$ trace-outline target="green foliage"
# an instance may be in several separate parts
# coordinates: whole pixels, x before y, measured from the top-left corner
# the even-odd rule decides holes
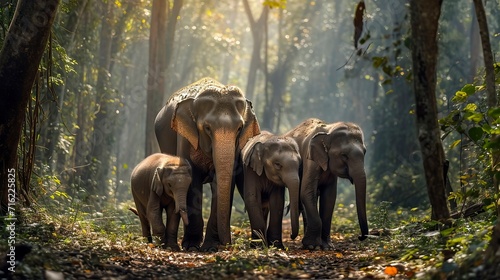
[[[460,183],[462,187],[451,195],[449,199],[455,199],[460,203],[469,203],[479,201],[484,203],[487,207],[492,205],[492,203],[500,197],[493,185],[493,176],[497,175],[498,171],[492,167],[493,157],[499,151],[500,145],[496,135],[500,134],[500,107],[488,108],[484,99],[480,95],[485,91],[485,87],[481,85],[466,84],[461,90],[457,91],[451,100],[455,105],[453,110],[446,116],[438,121],[446,138],[454,135],[452,133],[458,134],[458,139],[452,139],[449,149],[460,149],[465,152],[466,158],[472,162],[460,175]]]
[[[391,203],[391,202],[387,201],[383,201],[379,203],[378,203],[377,207],[373,210],[370,221],[372,225],[372,227],[385,229],[390,227],[389,211]]]
[[[286,8],[287,0],[267,0],[263,1],[263,6],[267,6],[272,9],[275,8],[281,9],[285,9]]]

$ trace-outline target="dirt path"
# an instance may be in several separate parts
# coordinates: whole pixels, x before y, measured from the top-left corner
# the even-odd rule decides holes
[[[246,226],[242,228],[232,227],[233,245],[228,249],[213,253],[191,252],[172,252],[158,248],[154,248],[143,242],[143,238],[138,235],[139,229],[128,228],[123,224],[110,222],[98,227],[93,222],[55,225],[51,222],[36,222],[32,221],[19,227],[17,242],[16,267],[14,274],[0,275],[0,279],[46,279],[50,280],[69,279],[229,279],[408,279],[420,276],[431,266],[429,260],[425,264],[405,263],[395,263],[402,257],[397,255],[393,249],[384,247],[387,242],[382,242],[385,237],[373,237],[361,242],[353,235],[333,234],[332,239],[335,249],[330,251],[311,251],[302,249],[300,237],[293,241],[286,237],[290,236],[290,222],[284,219],[284,243],[286,250],[271,248],[252,249],[248,238],[250,233]],[[5,244],[0,244],[0,252],[6,252]],[[26,255],[20,255],[20,251],[25,251]]]
[[[390,257],[377,253],[377,241],[360,242],[355,238],[344,239],[340,234],[334,238],[336,248],[331,251],[310,251],[301,249],[300,240],[293,241],[289,240],[284,241],[287,250],[267,249],[250,249],[247,242],[240,236],[230,250],[213,253],[187,252],[171,252],[157,248],[153,248],[142,242],[126,237],[118,237],[114,240],[95,233],[88,234],[84,237],[56,231],[53,235],[68,235],[65,239],[58,238],[57,242],[51,236],[45,237],[51,239],[44,242],[43,236],[30,242],[31,250],[17,267],[13,279],[86,279],[390,279],[408,279],[415,275],[416,271],[402,264],[396,265],[397,271],[393,276],[387,273],[387,268],[390,264]]]

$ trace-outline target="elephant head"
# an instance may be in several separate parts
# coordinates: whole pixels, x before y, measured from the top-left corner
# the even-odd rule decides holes
[[[156,167],[154,176],[153,177],[151,185],[151,199],[148,201],[153,205],[158,205],[160,204],[155,202],[163,196],[168,196],[173,198],[175,203],[175,213],[180,213],[184,225],[188,225],[189,223],[187,212],[187,207],[186,203],[187,199],[187,193],[192,180],[192,175],[191,168],[187,160],[179,159],[179,162],[168,162]]]
[[[215,181],[217,185],[217,200],[217,228],[220,244],[231,244],[230,231],[230,216],[231,194],[234,164],[240,151],[244,146],[248,139],[261,132],[253,110],[251,102],[246,99],[240,89],[234,86],[224,86],[210,79],[205,84],[201,83],[199,87],[193,87],[197,94],[189,96],[177,103],[171,123],[172,129],[188,140],[192,147],[196,150],[201,149],[204,155],[213,160],[215,174]]]
[[[364,240],[368,233],[368,229],[366,211],[366,175],[364,167],[364,158],[366,150],[363,140],[363,134],[361,129],[356,124],[350,123],[334,123],[328,132],[318,132],[311,140],[310,150],[308,154],[308,158],[316,162],[324,171],[328,170],[335,175],[341,178],[349,179],[351,183],[355,185],[355,193],[358,219],[361,231],[360,240]]]
[[[299,204],[300,188],[299,169],[302,161],[297,143],[290,137],[278,137],[266,132],[263,132],[253,140],[245,148],[243,152],[243,162],[246,166],[250,166],[259,176],[266,176],[268,180],[279,186],[284,186],[288,188],[290,199],[290,212],[292,229],[291,238],[294,239],[297,237],[299,229]]]

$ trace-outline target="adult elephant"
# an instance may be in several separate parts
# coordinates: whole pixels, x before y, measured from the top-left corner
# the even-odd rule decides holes
[[[363,140],[362,130],[356,124],[341,122],[327,124],[319,119],[308,119],[284,135],[295,139],[299,147],[303,162],[303,171],[301,180],[301,200],[305,214],[305,233],[302,242],[304,247],[308,249],[316,249],[320,248],[327,249],[331,248],[330,233],[332,216],[336,199],[337,177],[349,179],[355,186],[356,207],[361,234],[358,238],[364,241],[368,233],[366,210],[366,176],[364,166],[364,157],[366,150]],[[317,206],[319,196],[319,210]]]
[[[202,184],[211,182],[212,190],[211,211],[206,230],[205,238],[201,247],[203,251],[216,249],[220,245],[226,245],[231,243],[230,229],[230,218],[235,181],[240,189],[243,184],[243,172],[236,173],[236,179],[233,175],[236,166],[240,163],[240,152],[248,139],[260,133],[260,128],[250,101],[245,98],[241,90],[235,86],[226,86],[210,78],[204,78],[179,90],[170,97],[166,104],[158,114],[155,121],[155,131],[161,152],[180,156],[189,160],[193,169],[193,181],[188,196],[188,215],[190,223],[185,229],[182,244],[183,248],[187,250],[199,249],[203,236],[202,197]]]
[[[257,232],[263,235],[268,246],[272,245],[279,248],[284,248],[282,241],[282,221],[284,205],[285,187],[288,188],[290,201],[290,212],[292,229],[291,238],[295,239],[299,230],[299,196],[300,180],[299,175],[301,162],[302,162],[296,142],[291,137],[280,137],[267,132],[263,132],[249,140],[242,151],[244,178],[244,199],[251,226],[253,239],[259,238]]]

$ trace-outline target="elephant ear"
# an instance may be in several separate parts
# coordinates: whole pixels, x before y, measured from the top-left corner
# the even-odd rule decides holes
[[[320,132],[312,137],[310,144],[308,155],[308,159],[312,160],[318,164],[325,172],[328,167],[328,152],[329,148],[326,143],[328,135],[324,132]]]
[[[151,186],[151,191],[155,192],[159,197],[161,197],[163,193],[163,189],[162,176],[164,175],[163,172],[163,168],[159,167],[158,166],[155,170],[152,181]]]
[[[260,176],[262,175],[263,169],[262,155],[263,149],[263,144],[260,142],[254,142],[250,147],[246,146],[242,156],[244,156],[243,161],[244,165],[249,166]]]
[[[249,100],[246,100],[247,105],[246,107],[245,114],[243,117],[245,123],[240,133],[239,142],[239,150],[242,150],[249,139],[259,134],[260,132],[260,127],[254,112],[252,104]]]
[[[192,112],[193,98],[189,98],[181,101],[175,106],[174,112],[171,124],[171,128],[179,134],[187,139],[194,148],[194,149],[198,149],[198,142],[199,136],[196,123],[194,116]]]

